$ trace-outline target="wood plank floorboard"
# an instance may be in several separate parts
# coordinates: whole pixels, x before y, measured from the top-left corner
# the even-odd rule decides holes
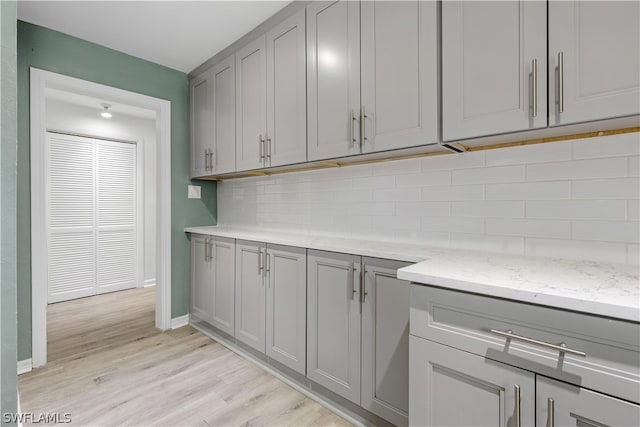
[[[20,399],[23,413],[42,414],[50,413],[71,414],[72,426],[259,426],[349,426],[348,422],[268,373],[189,326],[166,332],[155,330],[155,287],[117,292],[53,304],[47,308],[48,365],[19,376]]]

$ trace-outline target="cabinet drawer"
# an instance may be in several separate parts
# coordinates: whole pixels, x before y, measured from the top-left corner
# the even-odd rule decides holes
[[[489,297],[416,284],[411,285],[410,331],[412,335],[424,338],[577,385],[596,390],[635,402],[640,402],[640,324]],[[563,344],[568,348],[585,352],[585,356],[562,352],[544,345],[546,343],[557,345]],[[490,331],[511,331],[516,335],[538,341],[537,343],[516,339],[509,339]]]

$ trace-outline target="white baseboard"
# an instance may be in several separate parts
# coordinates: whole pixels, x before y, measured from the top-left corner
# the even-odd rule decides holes
[[[23,360],[17,362],[17,374],[20,375],[31,371],[33,366],[32,365],[32,360],[31,358]]]
[[[189,324],[189,315],[185,315],[176,318],[172,318],[171,321],[171,329],[176,329],[181,327],[186,326]]]
[[[154,286],[156,285],[156,281],[157,281],[154,277],[153,279],[149,279],[144,281],[143,283],[143,287],[147,287]]]

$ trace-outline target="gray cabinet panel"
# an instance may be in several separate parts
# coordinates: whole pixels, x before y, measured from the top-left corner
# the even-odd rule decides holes
[[[364,266],[364,289],[362,309],[362,407],[399,426],[408,424],[409,388],[409,329],[410,283],[396,278],[396,270],[408,264],[376,259],[364,258],[363,262]]]
[[[352,120],[352,114],[357,116],[360,106],[360,2],[342,0],[334,2],[314,2],[307,7],[307,101],[308,123],[308,159],[311,161],[360,153],[358,124]]]
[[[362,107],[365,114],[363,152],[379,151],[438,142],[438,18],[436,2],[413,1],[365,1],[361,3],[362,47]]]
[[[211,300],[210,296],[211,272],[211,263],[208,256],[209,252],[209,238],[201,235],[193,234],[191,238],[191,255],[190,302],[190,313],[202,320],[209,321],[211,316]]]
[[[211,312],[210,321],[212,325],[229,334],[234,336],[234,323],[235,277],[235,241],[231,239],[216,237],[212,242],[213,271],[212,275],[211,292]]]
[[[549,95],[550,125],[558,125],[636,114],[640,114],[640,3],[636,1],[551,1],[549,5],[549,72],[550,78]],[[563,52],[563,113],[559,112],[559,84],[558,55]]]
[[[263,253],[266,249],[264,244],[237,241],[236,246],[235,307],[235,337],[240,341],[252,347],[261,352],[265,353],[265,297],[266,291],[264,275]]]
[[[264,141],[266,130],[266,49],[265,37],[264,35],[240,49],[235,55],[236,65],[236,165],[238,171],[260,168],[264,166]]]
[[[190,151],[191,177],[206,176],[209,172],[207,154],[213,149],[212,132],[212,79],[211,69],[190,81]]]
[[[410,425],[447,426],[516,426],[516,387],[520,388],[520,416],[523,426],[533,426],[535,406],[535,375],[523,370],[420,338],[411,335],[410,339],[411,363],[410,392]]]
[[[306,62],[305,29],[305,11],[301,10],[267,33],[266,37],[267,65],[267,131],[266,166],[277,166],[305,162],[307,157],[306,124]]]
[[[561,426],[596,427],[615,426],[640,426],[640,406],[582,388],[553,380],[542,376],[537,376],[536,383],[536,425],[540,427]],[[552,399],[553,415],[550,411],[550,403],[548,399]]]
[[[213,136],[215,148],[213,152],[212,164],[213,172],[218,173],[226,173],[235,171],[236,153],[235,155],[236,143],[236,129],[235,116],[236,112],[235,99],[235,57],[232,55],[214,66],[211,71],[213,91],[213,99],[212,103],[213,113],[212,118]]]
[[[459,1],[442,3],[442,101],[443,137],[445,141],[545,127],[547,123],[546,104],[547,69],[546,58],[546,2],[508,1],[501,2]],[[537,114],[534,118],[532,89],[537,86]],[[537,61],[537,85],[533,85],[533,60]]]
[[[266,352],[269,357],[302,374],[306,375],[306,266],[306,249],[268,245],[266,253],[266,278],[267,282],[266,325]]]
[[[309,250],[307,260],[308,288],[307,311],[307,377],[321,385],[355,403],[360,404],[360,373],[361,357],[360,338],[361,334],[359,281],[361,268],[359,256]]]

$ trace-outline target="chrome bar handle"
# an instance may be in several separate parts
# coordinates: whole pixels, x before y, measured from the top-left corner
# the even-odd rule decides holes
[[[538,90],[537,79],[537,59],[533,59],[531,64],[532,72],[532,117],[537,117],[538,113],[538,99],[537,94]]]
[[[262,134],[260,134],[259,137],[259,154],[260,154],[259,158],[260,162],[263,162],[265,157],[264,152],[264,148],[265,139],[264,139]]]
[[[208,261],[208,247],[209,249],[208,243],[209,239],[207,238],[204,243],[204,260],[205,262]]]
[[[266,133],[266,156],[270,161],[271,157],[271,138]]]
[[[270,270],[271,272],[270,266],[271,258],[271,254],[265,250],[265,274],[268,285],[269,288],[270,286]]]
[[[355,123],[353,122],[357,121],[357,118],[356,118],[354,109],[351,109],[350,112],[350,120],[349,118],[350,123],[349,130],[350,128],[349,139],[349,143],[350,145],[357,142],[356,138],[355,137],[355,128],[354,130]]]
[[[357,270],[355,266],[355,264],[352,264],[350,268],[352,274],[351,277],[351,293],[352,291],[351,299],[354,299],[356,295],[357,291],[356,285],[355,282],[356,282]]]
[[[547,415],[548,419],[547,422],[547,427],[554,427],[555,425],[555,416],[554,399],[548,397],[547,402],[548,403],[547,410]]]
[[[515,410],[515,423],[516,427],[521,427],[521,390],[520,386],[516,384],[514,387]]]
[[[210,150],[206,149],[204,150],[205,154],[205,170],[208,171],[210,169],[209,164],[209,160],[208,151]]]
[[[362,275],[360,281],[361,279],[361,303],[365,303],[366,298],[368,295],[366,282],[367,270],[363,269]]]
[[[562,51],[557,53],[558,71],[558,112],[563,114],[564,108],[564,56]]]
[[[577,356],[586,357],[586,353],[581,351],[569,348],[563,343],[559,344],[559,345],[537,340],[532,338],[521,336],[513,333],[511,330],[503,331],[493,329],[489,329],[491,333],[505,337],[508,339],[514,339],[552,349],[558,351],[562,353],[569,353]]]
[[[258,275],[261,275],[263,270],[262,259],[262,250],[260,249],[258,249]]]
[[[360,124],[360,146],[362,147],[367,139],[366,134],[365,119],[369,117],[366,115],[365,108],[364,106],[361,107]]]

